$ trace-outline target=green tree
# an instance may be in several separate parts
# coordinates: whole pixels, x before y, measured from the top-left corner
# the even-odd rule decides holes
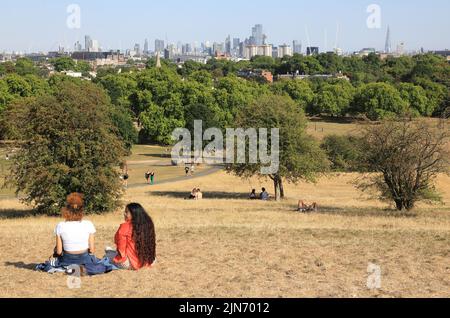
[[[25,194],[24,202],[33,205],[39,213],[57,214],[64,205],[66,195],[72,192],[80,192],[85,195],[87,212],[99,212],[113,211],[117,206],[122,191],[117,167],[124,152],[123,143],[118,139],[110,117],[109,100],[104,92],[91,83],[85,82],[79,85],[69,82],[63,82],[54,94],[23,101],[21,107],[8,107],[2,122],[6,127],[14,127],[19,128],[23,143],[13,162],[13,169],[8,179],[10,184],[15,185],[17,191]]]
[[[386,83],[370,83],[359,88],[352,103],[352,107],[353,111],[366,115],[369,119],[374,121],[389,117],[394,117],[405,114],[408,109],[408,105],[401,97],[397,89],[391,85]]]
[[[313,91],[308,81],[294,80],[283,80],[277,82],[273,84],[271,88],[273,92],[280,95],[283,94],[287,94],[304,110],[308,109],[308,107],[313,101],[315,96]]]
[[[136,93],[137,88],[137,84],[136,79],[134,74],[127,74],[108,74],[104,76],[99,78],[97,81],[108,93],[110,97],[113,104],[119,106],[125,107],[132,110],[131,103],[131,96]]]
[[[37,69],[35,66],[33,61],[27,58],[19,58],[16,62],[15,66],[15,70],[17,74],[22,76],[25,75],[33,74],[37,74]]]
[[[416,115],[426,116],[430,116],[433,114],[435,105],[429,102],[425,91],[422,87],[409,83],[400,83],[399,86],[399,91],[402,98],[404,100],[408,103],[411,111]]]
[[[2,79],[0,79],[0,115],[5,108],[13,98],[14,97],[10,94],[8,84]]]
[[[336,74],[343,71],[344,67],[344,65],[341,57],[334,53],[321,53],[323,54],[319,54],[316,58],[320,64],[323,68],[325,73],[332,74]]]
[[[138,112],[139,120],[143,127],[141,134],[142,138],[149,141],[164,144],[172,144],[171,134],[175,128],[185,127],[183,103],[183,83],[179,75],[174,71],[166,67],[161,68],[152,68],[140,73],[137,77],[137,91],[132,97],[135,107]]]
[[[9,61],[2,63],[0,63],[0,76],[6,75],[7,74],[11,74],[16,72],[15,65],[15,64]]]
[[[22,77],[16,74],[11,74],[7,76],[4,79],[8,87],[8,89],[9,93],[15,97],[26,97],[31,96],[32,92],[32,86]]]
[[[74,60],[72,58],[68,57],[60,57],[51,60],[51,63],[54,67],[57,72],[68,71],[72,71],[76,70],[76,64]]]
[[[322,114],[331,116],[335,117],[340,116],[344,116],[349,111],[351,102],[352,102],[354,95],[354,89],[352,85],[346,81],[340,81],[333,84],[329,83],[325,83],[319,90],[314,99],[312,103],[312,109],[308,112],[315,114]]]
[[[446,103],[446,98],[449,91],[447,87],[441,84],[434,82],[429,79],[423,78],[415,78],[414,81],[415,84],[421,86],[425,91],[428,99],[429,105],[427,109],[431,110],[431,109],[435,111],[435,113],[440,114],[448,106]]]
[[[361,162],[363,154],[362,151],[362,139],[354,136],[348,136],[330,135],[325,138],[321,146],[326,153],[331,163],[331,167],[333,171],[344,172],[358,172],[363,170]]]
[[[279,136],[279,159],[280,163],[278,172],[268,175],[261,175],[261,161],[257,164],[232,164],[227,168],[230,172],[240,177],[247,178],[257,175],[261,177],[268,177],[273,181],[276,200],[285,197],[284,185],[284,181],[296,183],[301,180],[314,181],[317,173],[325,172],[329,166],[324,152],[312,137],[308,136],[306,132],[307,120],[303,111],[298,109],[298,105],[287,96],[265,95],[260,97],[257,101],[251,103],[240,112],[236,120],[236,127],[240,127],[245,129],[252,128],[265,128],[269,129],[276,128],[280,129]],[[272,140],[269,141],[269,149],[271,149]]]
[[[364,155],[361,161],[366,166],[367,170],[375,173],[362,179],[358,186],[363,190],[374,188],[380,193],[380,198],[394,202],[399,211],[413,209],[417,202],[423,200],[434,200],[438,198],[434,186],[435,179],[439,173],[449,173],[449,155],[447,146],[449,138],[448,130],[437,130],[423,121],[407,121],[399,122],[389,121],[378,125],[373,125],[366,128],[363,133],[362,151]]]

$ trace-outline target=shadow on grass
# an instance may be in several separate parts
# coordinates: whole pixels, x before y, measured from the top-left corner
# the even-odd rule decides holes
[[[172,158],[171,153],[166,153],[168,154],[139,154],[139,156],[154,158],[159,158],[157,159],[166,158]]]
[[[345,216],[356,217],[383,217],[414,218],[418,216],[417,213],[413,212],[398,211],[394,209],[368,208],[342,208],[327,206],[319,207],[319,211],[314,213],[318,214],[331,215]]]
[[[3,264],[7,267],[14,267],[19,269],[23,269],[30,270],[34,271],[36,267],[39,264],[27,264],[23,262],[6,262]]]
[[[5,219],[19,219],[31,217],[36,216],[36,215],[35,211],[31,210],[23,210],[5,209],[0,209],[0,220]]]
[[[203,199],[221,199],[248,200],[249,196],[249,193],[240,193],[220,192],[204,192],[203,195]],[[180,199],[185,199],[189,197],[190,193],[190,192],[163,191],[156,191],[154,192],[149,192],[150,195],[158,196],[169,197]]]

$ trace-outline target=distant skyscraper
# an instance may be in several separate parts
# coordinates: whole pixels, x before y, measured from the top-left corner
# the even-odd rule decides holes
[[[320,51],[319,52],[319,47],[307,47],[307,54],[308,56],[313,55],[318,55]]]
[[[224,43],[218,43],[214,42],[213,45],[213,54],[220,54],[224,53],[225,46]]]
[[[149,52],[149,44],[148,39],[145,39],[144,48],[144,54],[146,54],[146,56]]]
[[[265,40],[265,37],[263,33],[263,25],[259,24],[257,24],[252,28],[251,45],[263,45]]]
[[[405,51],[405,45],[402,41],[401,43],[397,45],[397,55],[401,56],[404,55]]]
[[[288,45],[284,44],[285,45],[280,45],[278,48],[278,57],[281,58],[285,57],[286,56],[292,56],[293,54],[292,48]]]
[[[75,52],[79,52],[82,51],[82,46],[80,42],[78,41],[77,41],[74,46],[74,50]]]
[[[99,42],[96,40],[92,40],[91,49],[90,51],[93,52],[99,52],[100,50]]]
[[[85,51],[90,52],[92,49],[92,38],[90,36],[86,35],[85,38]]]
[[[137,56],[141,55],[141,53],[140,44],[136,43],[134,47],[134,51]]]
[[[231,54],[232,46],[231,39],[230,35],[226,38],[225,43],[225,53],[230,54]]]
[[[164,40],[162,40],[156,39],[155,42],[155,52],[158,52],[163,53],[165,48],[165,45]]]
[[[301,42],[300,42],[296,40],[294,40],[293,43],[293,53],[300,54],[301,54],[302,50],[302,46]]]
[[[233,50],[239,50],[240,43],[240,39],[238,38],[233,38]]]
[[[390,31],[390,27],[388,26],[386,38],[385,47],[385,53],[390,54],[392,51],[391,36]]]

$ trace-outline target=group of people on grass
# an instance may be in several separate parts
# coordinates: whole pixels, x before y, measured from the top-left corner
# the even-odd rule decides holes
[[[186,199],[191,200],[202,200],[203,198],[203,194],[200,188],[194,188],[191,192],[188,198]]]
[[[264,187],[263,189],[262,187],[261,193],[258,195],[257,196],[256,189],[253,189],[249,197],[251,201],[252,200],[260,200],[267,201],[270,199],[270,195],[269,194]]]
[[[191,176],[193,176],[195,172],[195,165],[193,164],[189,165],[191,166],[186,165],[185,168],[185,173],[186,177]]]
[[[154,185],[155,181],[155,172],[153,171],[148,170],[145,174],[145,177],[147,184]]]
[[[302,200],[301,199],[298,203],[298,207],[296,211],[305,213],[310,212],[317,212],[318,210],[318,205],[315,201],[311,204],[304,203],[306,202]],[[262,188],[261,192],[259,195],[256,193],[256,189],[253,189],[249,197],[251,201],[252,200],[258,200],[267,201],[270,199],[270,195],[267,191],[266,188]]]
[[[138,270],[145,267],[150,267],[156,262],[156,241],[154,224],[151,218],[140,204],[132,203],[125,208],[124,215],[124,222],[119,226],[114,238],[116,249],[106,249],[105,256],[115,269]],[[84,202],[83,195],[78,193],[73,193],[68,196],[66,205],[62,210],[62,214],[64,221],[59,223],[55,229],[56,246],[53,255],[49,258],[49,263],[54,264],[56,263],[60,266],[69,266],[73,265],[86,266],[90,265],[96,259],[95,255],[96,251],[95,238],[96,229],[93,223],[84,219]]]

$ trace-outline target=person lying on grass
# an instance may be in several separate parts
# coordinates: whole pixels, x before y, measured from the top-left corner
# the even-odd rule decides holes
[[[318,208],[318,206],[316,202],[314,202],[310,205],[306,204],[303,200],[300,200],[298,204],[298,212],[317,212]]]
[[[106,254],[113,264],[120,269],[134,270],[138,270],[145,267],[150,267],[156,262],[156,239],[154,223],[151,218],[140,204],[132,203],[126,207],[124,215],[125,223],[121,224],[115,236],[116,251],[106,249]]]
[[[95,239],[94,237],[96,230],[92,222],[83,219],[84,205],[83,195],[79,193],[73,193],[68,196],[66,205],[61,211],[65,221],[58,224],[55,229],[56,245],[53,256],[50,257],[50,261],[57,259],[60,265],[64,266],[77,265],[84,265],[92,263],[92,257],[89,256],[95,253]]]

